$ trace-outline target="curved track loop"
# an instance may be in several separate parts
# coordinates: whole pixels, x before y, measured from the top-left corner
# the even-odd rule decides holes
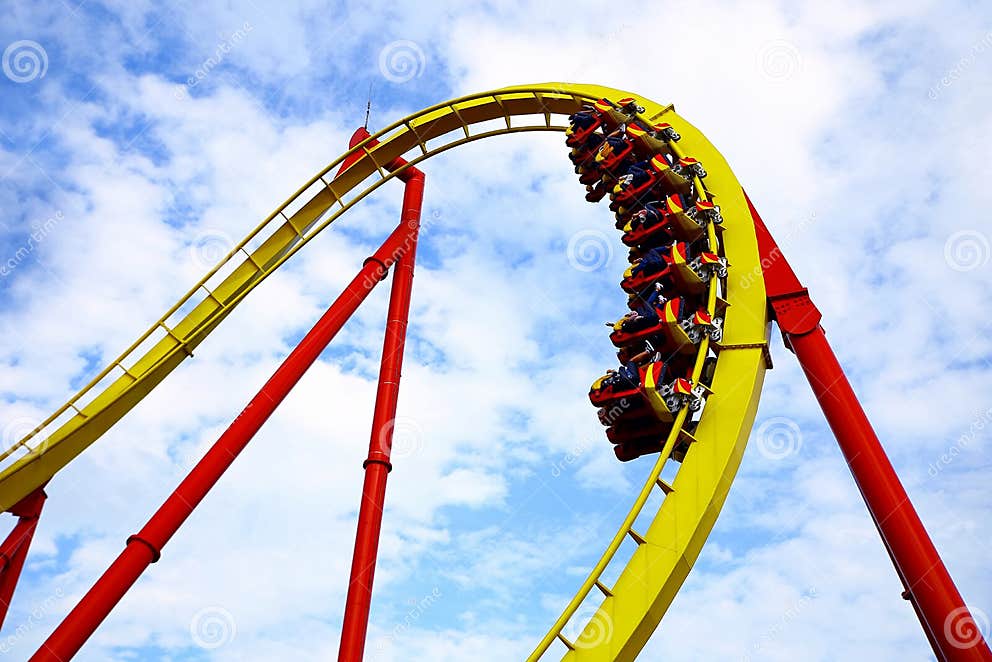
[[[663,118],[683,136],[676,148],[706,164],[705,193],[719,202],[725,222],[718,240],[710,223],[710,241],[732,265],[722,290],[728,304],[721,343],[701,342],[692,377],[698,383],[708,352],[716,352],[718,359],[705,409],[691,438],[683,431],[687,410],[681,410],[663,449],[623,523],[594,569],[528,660],[538,660],[557,639],[567,647],[566,660],[629,660],[635,657],[659,623],[694,562],[717,517],[739,464],[755,414],[765,368],[768,326],[764,288],[753,226],[739,183],[717,150],[673,109],[638,97],[648,124]],[[257,285],[341,215],[405,168],[390,172],[383,166],[401,155],[412,165],[465,143],[502,134],[530,131],[564,131],[552,118],[576,112],[585,102],[634,96],[627,92],[593,85],[550,83],[512,87],[463,97],[427,108],[392,124],[337,158],[262,222],[122,354],[30,434],[0,454],[0,505],[4,510],[47,481],[108,430],[183,361]],[[561,633],[595,587],[603,593],[604,600],[574,642]],[[599,579],[628,535],[638,546],[611,588]],[[679,438],[693,442],[671,485],[661,479],[662,471]],[[664,501],[647,529],[640,534],[631,528],[654,490],[664,490]],[[718,303],[717,278],[709,285],[708,308],[712,313]],[[360,155],[349,168],[335,178],[333,171],[352,154]],[[500,125],[473,133],[473,125],[494,120]],[[544,119],[534,125],[514,121],[524,115]]]

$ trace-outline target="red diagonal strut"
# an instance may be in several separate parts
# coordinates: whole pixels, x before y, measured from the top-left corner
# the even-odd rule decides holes
[[[247,406],[140,531],[128,539],[125,549],[30,660],[37,662],[65,662],[73,657],[148,566],[158,560],[162,549],[231,464],[371,291],[386,275],[390,267],[415,245],[417,228],[404,223],[398,226],[374,254],[367,260],[358,274],[290,354]]]
[[[359,662],[362,658],[367,634],[373,582],[383,515],[387,479],[392,467],[390,459],[402,362],[408,321],[424,186],[424,174],[412,166],[399,174],[406,182],[401,213],[401,226],[411,229],[411,242],[404,254],[397,262],[393,277],[368,457],[363,465],[365,473],[349,587],[346,602],[339,653],[339,662]],[[369,136],[365,129],[358,129],[352,139],[353,145]],[[406,164],[401,157],[386,166],[391,170]]]
[[[8,510],[19,519],[17,523],[0,547],[0,626],[2,626],[6,616],[44,505],[46,495],[42,485]]]
[[[757,234],[759,250],[769,303],[787,345],[795,354],[836,438],[866,505],[905,589],[903,597],[911,602],[938,660],[949,662],[991,662],[992,655],[977,624],[965,604],[911,502],[829,344],[819,323],[821,316],[752,204],[748,199]]]

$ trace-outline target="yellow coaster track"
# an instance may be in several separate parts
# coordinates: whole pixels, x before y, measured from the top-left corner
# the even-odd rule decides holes
[[[412,165],[465,143],[502,134],[532,131],[565,131],[555,120],[599,99],[636,98],[648,123],[665,120],[683,136],[675,149],[706,164],[706,183],[696,182],[701,195],[718,200],[724,220],[719,239],[710,223],[710,241],[731,264],[720,301],[716,277],[711,281],[706,303],[711,314],[725,304],[723,336],[718,344],[703,338],[698,350],[692,382],[697,384],[710,351],[718,357],[709,395],[694,433],[683,430],[688,410],[680,411],[666,443],[624,522],[568,606],[528,659],[538,660],[557,638],[567,649],[565,660],[630,660],[636,656],[654,631],[695,561],[719,513],[739,465],[756,410],[766,364],[768,324],[765,294],[754,229],[741,187],[720,153],[670,106],[664,106],[623,91],[592,85],[552,83],[504,88],[451,100],[428,108],[395,122],[333,161],[262,222],[126,350],[31,433],[0,454],[0,507],[7,509],[45,483],[106,432],[186,358],[258,284],[340,216],[402,170],[389,172],[383,166],[401,155]],[[602,593],[603,601],[574,642],[562,632],[595,587]],[[611,588],[601,581],[602,574],[628,535],[638,546]],[[655,489],[664,492],[662,504],[645,532],[631,528]],[[692,443],[670,485],[660,475],[678,442]],[[334,170],[352,154],[359,155],[353,165],[335,178]],[[494,120],[501,124],[473,133],[472,126]]]

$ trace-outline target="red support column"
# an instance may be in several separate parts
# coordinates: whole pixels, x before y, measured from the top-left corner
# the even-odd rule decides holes
[[[185,521],[323,350],[376,285],[384,278],[390,266],[405,255],[415,244],[417,228],[401,224],[391,234],[373,256],[367,259],[360,272],[285,360],[257,394],[147,523],[139,533],[129,538],[125,549],[30,660],[37,662],[64,662],[72,658],[147,567],[159,559],[162,548]]]
[[[9,512],[18,517],[18,522],[0,547],[0,626],[2,626],[6,616],[43,508],[46,497],[43,487],[40,487],[12,507]]]
[[[925,529],[830,346],[820,325],[820,314],[748,199],[756,229],[769,302],[787,345],[794,351],[842,451],[867,507],[905,589],[903,596],[911,602],[938,660],[950,662],[992,662],[992,654]]]
[[[339,655],[339,662],[358,662],[362,659],[367,632],[375,567],[383,514],[387,477],[391,469],[390,456],[415,264],[417,231],[419,227],[425,177],[419,172],[407,181],[404,194],[401,223],[413,232],[411,245],[403,257],[397,261],[393,278],[368,458],[363,464],[365,475],[350,580],[345,609]]]

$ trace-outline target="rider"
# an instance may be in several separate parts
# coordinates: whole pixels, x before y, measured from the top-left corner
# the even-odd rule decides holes
[[[629,166],[624,176],[620,178],[619,183],[629,188],[636,188],[644,183],[650,176],[650,161],[644,160],[633,163]]]
[[[636,295],[631,295],[630,300],[639,299],[631,306],[632,310],[615,323],[608,325],[619,331],[631,333],[657,325],[660,320],[657,309],[665,304],[666,299],[662,294],[662,288],[660,283],[655,283],[655,285],[646,296]]]
[[[631,276],[636,276],[642,273],[662,270],[668,263],[665,256],[669,248],[668,246],[663,246],[650,249],[641,256],[633,265],[631,271]]]
[[[601,388],[611,388],[615,390],[622,388],[637,388],[640,383],[640,378],[638,366],[632,361],[625,363],[617,370],[607,370],[606,377],[601,384]]]
[[[641,229],[648,229],[656,225],[662,219],[662,215],[658,210],[656,206],[658,202],[655,201],[644,204],[644,208],[633,214],[630,218],[630,230],[635,231]]]

